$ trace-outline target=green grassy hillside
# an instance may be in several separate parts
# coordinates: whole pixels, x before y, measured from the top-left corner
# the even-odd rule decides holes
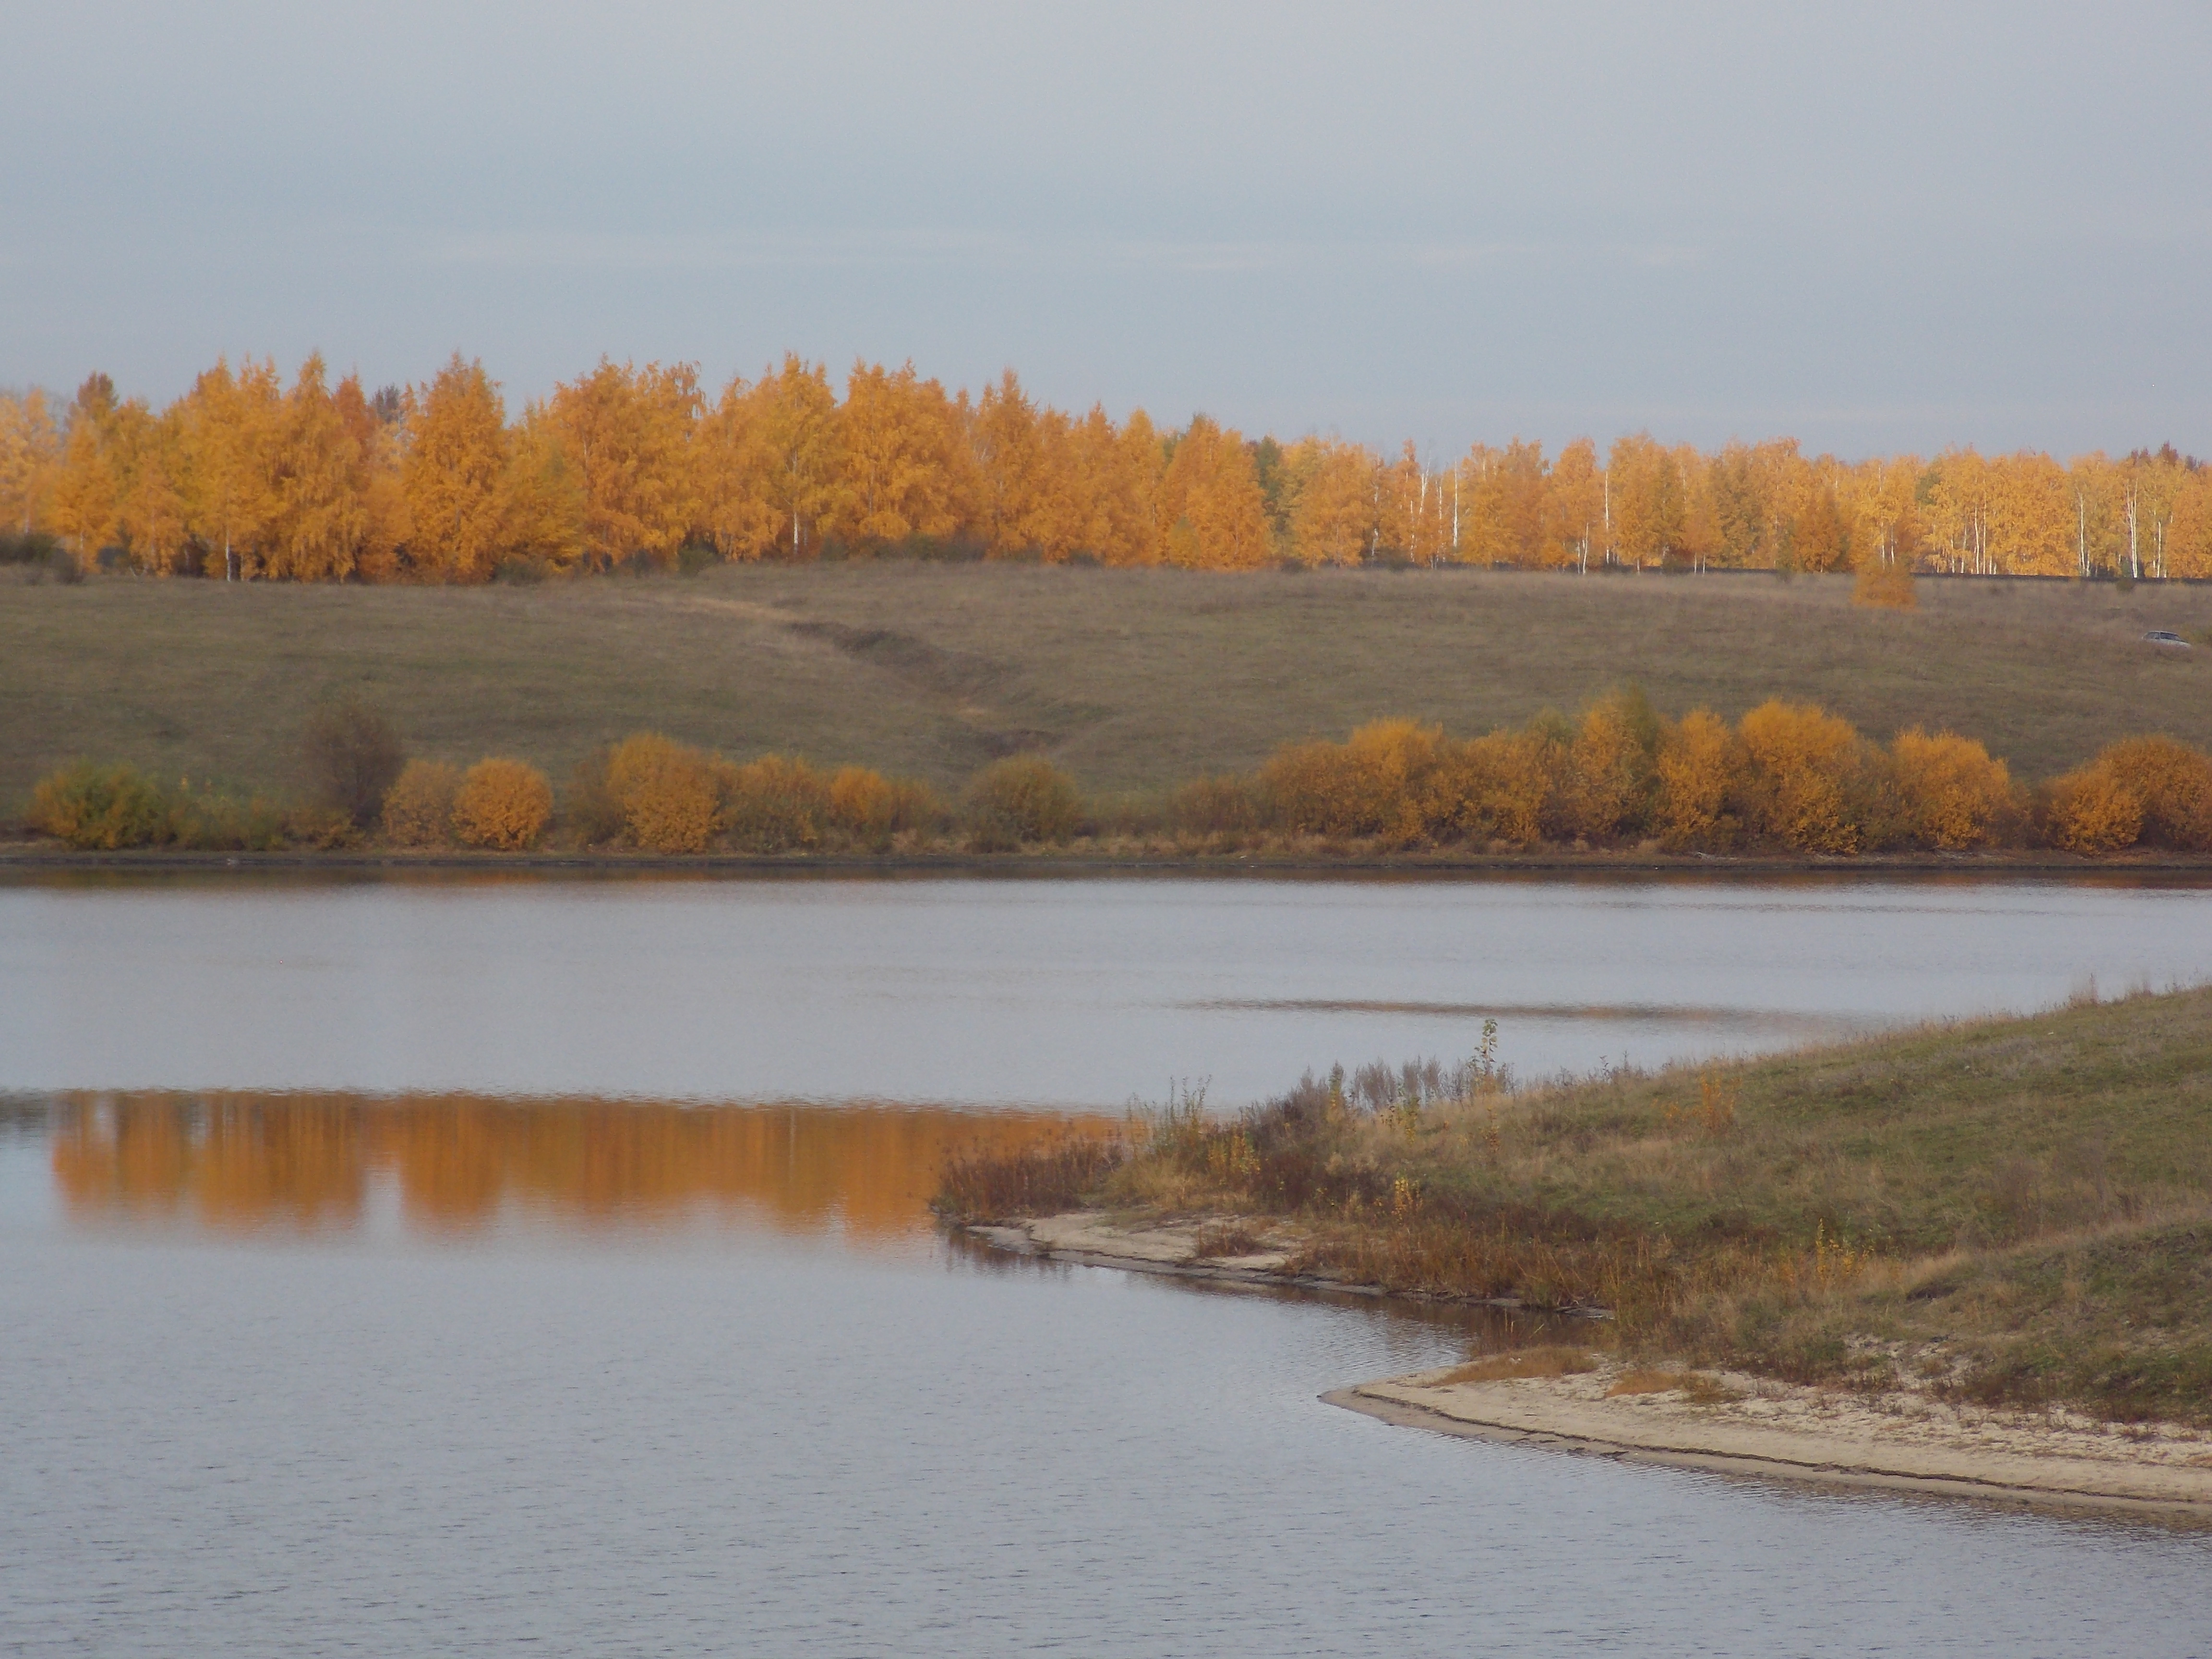
[[[1731,717],[1772,694],[1821,701],[1878,738],[1915,721],[1977,735],[2031,778],[2066,768],[2116,736],[2153,728],[2212,744],[2212,648],[2161,659],[2139,642],[2151,626],[2212,638],[2212,590],[1923,581],[1922,611],[1903,615],[1853,609],[1845,580],[1365,571],[1247,575],[890,562],[716,569],[702,574],[472,589],[300,586],[95,579],[79,585],[0,585],[0,811],[19,808],[36,776],[71,757],[127,759],[168,775],[277,788],[294,782],[298,730],[315,701],[339,690],[362,691],[392,714],[418,753],[457,759],[511,752],[559,772],[595,744],[645,726],[742,757],[775,749],[954,784],[997,754],[1041,748],[1101,794],[1151,793],[1200,771],[1250,766],[1283,740],[1343,732],[1376,715],[1411,713],[1461,732],[1522,721],[1547,704],[1571,708],[1610,684],[1633,678],[1669,714],[1703,702]]]

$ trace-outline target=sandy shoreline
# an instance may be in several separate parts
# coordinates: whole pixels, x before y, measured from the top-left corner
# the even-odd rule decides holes
[[[1459,1382],[1443,1370],[1352,1385],[1322,1395],[1326,1402],[1401,1426],[1633,1462],[1802,1482],[1944,1495],[2036,1506],[2136,1512],[2212,1522],[2212,1433],[2164,1426],[2121,1427],[2063,1413],[1985,1410],[1948,1404],[1925,1394],[1859,1395],[1726,1373],[1701,1375],[1698,1398],[1681,1387],[1616,1395],[1621,1367],[1596,1355],[1590,1370],[1565,1376]],[[1199,1258],[1194,1251],[1211,1218],[1131,1227],[1098,1212],[1078,1212],[1015,1224],[964,1229],[994,1248],[1047,1259],[1261,1289],[1292,1288],[1381,1296],[1381,1289],[1283,1272],[1293,1240],[1285,1229],[1255,1228],[1257,1249],[1246,1255]]]
[[[1355,1385],[1322,1395],[1326,1401],[1401,1425],[1619,1459],[1767,1478],[1929,1493],[2038,1505],[2154,1512],[2212,1522],[2212,1437],[2167,1429],[2138,1433],[2066,1415],[1945,1408],[1911,1397],[1861,1397],[1726,1375],[1717,1380],[1741,1398],[1700,1405],[1679,1390],[1607,1398],[1618,1369],[1604,1364],[1589,1374],[1452,1384],[1439,1371]]]

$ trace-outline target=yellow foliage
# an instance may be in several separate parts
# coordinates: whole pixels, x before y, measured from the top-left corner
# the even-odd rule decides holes
[[[1389,720],[1362,726],[1344,744],[1321,741],[1285,746],[1261,768],[1261,781],[1281,824],[1294,833],[1334,836],[1382,836],[1401,843],[1418,838],[1425,830],[1424,787],[1437,762],[1442,736],[1438,728],[1408,720]]]
[[[1367,450],[1354,445],[1309,439],[1293,448],[1285,459],[1300,480],[1291,525],[1292,545],[1297,556],[1306,564],[1356,565],[1366,551],[1375,526],[1376,459]]]
[[[975,844],[981,849],[1000,850],[1027,842],[1061,842],[1073,836],[1080,822],[1083,805],[1071,777],[1038,755],[1022,755],[1001,759],[980,773],[970,786],[968,802]]]
[[[1540,841],[1545,808],[1553,792],[1551,745],[1534,732],[1499,732],[1445,746],[1426,787],[1424,816],[1431,835],[1464,839],[1480,847],[1497,842],[1521,848]]]
[[[168,572],[202,558],[209,573],[252,577],[487,580],[501,568],[672,562],[685,546],[711,541],[726,558],[815,557],[841,544],[868,550],[915,541],[975,546],[994,556],[1261,570],[1289,552],[1305,563],[1353,564],[1380,556],[1419,562],[1840,568],[1859,562],[1858,604],[1911,607],[1915,565],[1962,574],[2199,575],[2212,568],[2212,477],[2171,450],[2061,465],[2047,454],[1808,458],[1787,437],[1710,453],[1625,435],[1602,461],[1587,437],[1548,459],[1539,444],[1477,445],[1448,465],[1340,441],[1254,444],[1204,416],[1164,434],[1139,410],[1117,427],[1099,407],[1079,416],[1031,400],[1011,369],[975,395],[878,364],[854,363],[841,403],[825,368],[787,353],[755,382],[734,379],[710,408],[691,366],[601,362],[512,417],[483,367],[459,356],[394,406],[369,400],[351,379],[329,388],[314,358],[287,394],[270,362],[217,363],[166,411],[103,391],[70,410],[65,430],[40,394],[0,395],[0,525],[62,534],[82,559],[117,536],[141,569]]]
[[[1891,746],[1891,760],[1905,834],[1915,843],[1945,850],[1960,850],[1989,845],[1996,841],[2016,810],[2016,794],[2005,763],[1990,756],[1983,744],[1944,732],[1930,736],[1917,726],[1899,733]]]
[[[2212,759],[2197,750],[2166,737],[2154,736],[2124,740],[2106,747],[2095,763],[2141,799],[2142,804],[2142,841],[2184,851],[2212,851]]]
[[[613,563],[642,554],[668,562],[702,516],[691,443],[703,408],[694,368],[686,364],[615,365],[604,357],[593,373],[557,386],[548,406],[548,418],[580,484],[587,537],[599,558]]]
[[[1371,804],[1361,798],[1357,779],[1347,764],[1343,746],[1323,739],[1282,746],[1265,763],[1261,770],[1261,781],[1279,823],[1293,834],[1341,835],[1352,832],[1348,825],[1364,820]]]
[[[1736,772],[1735,743],[1725,722],[1707,710],[1697,709],[1664,727],[1656,762],[1657,789],[1653,826],[1665,843],[1675,848],[1711,848],[1732,841],[1736,824],[1729,810]]]
[[[1846,721],[1814,707],[1771,701],[1746,714],[1738,728],[1746,762],[1746,787],[1757,831],[1801,851],[1848,854],[1859,850],[1865,828],[1850,796],[1862,763],[1862,745],[1856,730]]]
[[[462,784],[458,769],[448,763],[416,759],[407,763],[385,797],[381,816],[386,836],[392,844],[403,847],[430,847],[447,844],[453,836],[454,807]]]
[[[2051,787],[2048,805],[2050,840],[2063,850],[2091,854],[2118,850],[2135,845],[2142,830],[2145,806],[2142,796],[2100,761],[2060,777]]]
[[[519,760],[495,757],[479,761],[466,772],[455,799],[452,820],[456,835],[465,844],[504,851],[524,850],[536,844],[552,816],[553,797],[550,782],[539,769]]]
[[[942,811],[928,787],[911,780],[891,780],[870,769],[849,766],[840,769],[828,781],[828,817],[834,827],[861,845],[876,849],[888,845],[894,836],[922,829]]]
[[[729,815],[733,837],[753,850],[769,853],[813,848],[822,844],[833,807],[831,787],[805,761],[770,754],[729,773]]]
[[[2124,740],[2106,747],[2090,763],[2054,781],[2048,799],[2049,832],[2053,843],[2067,850],[2091,854],[2115,851],[2142,842],[2188,851],[2212,850],[2212,757],[2164,736]]]
[[[1158,521],[1169,527],[1166,557],[1170,563],[1217,569],[1253,569],[1271,562],[1273,556],[1266,507],[1249,451],[1238,432],[1223,429],[1199,415],[1181,438],[1159,483]]]
[[[1648,808],[1654,774],[1654,754],[1660,735],[1658,721],[1640,694],[1624,691],[1602,699],[1586,711],[1571,748],[1571,783],[1565,793],[1565,830],[1596,841],[1606,841],[1641,828]]]
[[[505,411],[496,387],[477,362],[465,362],[458,350],[432,381],[413,391],[409,423],[410,441],[401,464],[401,487],[412,530],[411,549],[416,568],[456,580],[487,580],[506,544],[506,481],[510,452]]]
[[[621,811],[626,837],[637,847],[662,854],[703,852],[725,826],[724,777],[707,754],[656,733],[640,732],[627,738],[609,754],[605,786]]]
[[[41,779],[34,789],[28,820],[31,826],[82,850],[109,850],[159,843],[174,838],[173,816],[160,787],[126,764],[104,768],[81,762]]]

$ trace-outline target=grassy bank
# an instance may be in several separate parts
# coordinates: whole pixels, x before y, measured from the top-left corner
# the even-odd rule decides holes
[[[318,702],[356,692],[390,713],[415,754],[465,764],[483,755],[515,755],[560,779],[596,747],[647,728],[744,760],[770,750],[922,779],[949,793],[998,756],[1033,750],[1064,765],[1092,797],[1157,796],[1194,775],[1254,768],[1282,744],[1401,715],[1468,732],[1522,724],[1546,706],[1572,710],[1607,686],[1636,680],[1668,714],[1704,704],[1731,720],[1769,696],[1820,702],[1881,739],[1913,723],[1981,738],[2021,777],[2053,776],[2115,738],[2152,729],[2212,745],[2212,650],[2159,656],[2140,644],[2147,628],[2212,632],[2212,590],[1994,582],[1923,582],[1923,609],[1909,615],[1853,609],[1846,578],[1589,577],[1425,570],[1251,574],[886,562],[714,568],[703,574],[457,588],[253,584],[94,578],[73,586],[0,582],[0,816],[19,816],[37,777],[76,757],[128,762],[161,775],[278,795],[299,787],[298,733]]]
[[[1151,1217],[1197,1213],[1295,1222],[1305,1241],[1291,1267],[1415,1292],[1608,1310],[1601,1337],[1644,1364],[1716,1366],[1879,1391],[1909,1374],[1953,1398],[1990,1403],[2062,1403],[2112,1419],[2212,1423],[2212,990],[2074,1005],[2033,1017],[1940,1026],[1766,1059],[1519,1089],[1484,1064],[1307,1080],[1285,1097],[1230,1121],[1170,1108],[1123,1142],[950,1164],[939,1205],[952,1215],[1002,1218],[1086,1204]]]

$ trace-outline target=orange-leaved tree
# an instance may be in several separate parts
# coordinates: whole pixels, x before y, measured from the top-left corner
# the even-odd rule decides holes
[[[702,409],[696,371],[690,365],[648,363],[642,370],[603,359],[593,373],[556,386],[546,416],[581,487],[587,557],[608,566],[641,556],[669,563],[702,519],[692,439]]]
[[[428,385],[413,389],[408,419],[408,444],[401,468],[402,489],[410,523],[409,548],[417,568],[457,581],[488,580],[507,546],[509,443],[502,399],[478,360],[464,360],[458,351]]]
[[[1199,414],[1179,437],[1161,480],[1159,520],[1165,527],[1165,562],[1190,568],[1224,570],[1255,569],[1274,558],[1265,506],[1249,451],[1241,435]]]
[[[2008,838],[2020,811],[2019,799],[2004,762],[1990,756],[1982,743],[1942,731],[1931,736],[1917,726],[1899,732],[1891,745],[1890,760],[1905,838],[1918,845],[1945,850],[1961,850],[1990,845]]]
[[[1848,854],[1860,850],[1867,828],[1859,793],[1865,759],[1863,744],[1850,723],[1811,705],[1795,705],[1774,699],[1748,712],[1738,725],[1745,764],[1744,785],[1752,830],[1799,851]]]
[[[645,850],[665,854],[703,852],[726,825],[726,800],[729,787],[728,768],[706,753],[657,733],[640,732],[617,745],[607,758],[605,786],[619,807],[627,839]]]
[[[1732,845],[1742,830],[1741,816],[1735,796],[1740,768],[1740,743],[1722,719],[1702,708],[1664,726],[1654,759],[1655,785],[1652,825],[1664,844],[1675,848],[1713,849]]]
[[[895,373],[857,362],[848,378],[846,401],[838,416],[846,470],[845,509],[851,537],[861,544],[888,545],[918,538],[949,538],[961,526],[969,485],[966,448],[958,416],[938,380],[921,380],[909,361]]]

